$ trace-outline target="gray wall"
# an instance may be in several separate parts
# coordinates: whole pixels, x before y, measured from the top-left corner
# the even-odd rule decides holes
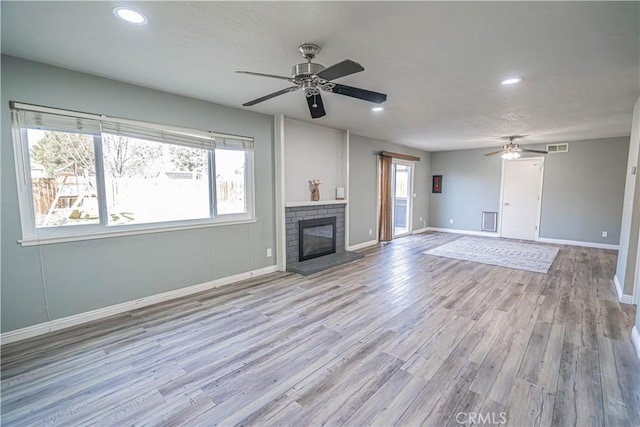
[[[273,117],[209,103],[15,58],[3,56],[1,66],[2,100],[0,106],[2,128],[1,163],[2,194],[1,253],[1,311],[2,331],[9,331],[55,319],[272,265],[276,259],[266,257],[266,248],[275,248],[273,145]],[[17,242],[21,237],[9,104],[10,100],[166,124],[251,136],[255,137],[255,187],[257,224],[227,226],[28,247],[22,247]]]
[[[629,145],[629,137],[615,138],[570,142],[568,153],[545,155],[545,164],[540,233],[541,237],[618,245],[620,240],[620,221],[622,214],[624,192],[625,170]],[[608,231],[608,237],[602,238],[602,231]],[[547,146],[537,146],[539,150]]]
[[[436,152],[431,154],[431,173],[435,175],[443,175],[442,184],[442,193],[433,193],[429,191],[430,199],[429,227],[481,231],[481,211],[498,211],[500,195],[501,161],[500,156],[484,157],[483,153],[495,150],[458,150],[460,151]]]
[[[629,137],[615,138],[569,142],[569,153],[546,155],[544,177],[540,231],[540,237],[608,244],[619,244],[626,161],[629,144]],[[498,155],[486,158],[482,155],[492,149],[480,149],[432,153],[432,174],[443,174],[443,194],[431,194],[430,211],[430,226],[434,227],[476,231],[481,231],[481,211],[498,211],[501,187],[501,159]],[[545,149],[546,145],[534,145],[529,148]],[[607,238],[600,237],[605,229],[609,233]],[[448,221],[453,218],[453,225]]]
[[[284,129],[285,145],[285,202],[305,202],[310,200],[309,179],[318,179],[322,182],[319,188],[320,200],[335,200],[336,194],[336,187],[344,187],[343,170],[343,137],[344,131],[289,119],[285,119]]]
[[[377,153],[383,150],[421,157],[417,163],[414,175],[414,191],[417,195],[413,204],[413,230],[425,228],[428,223],[430,183],[430,153],[387,142],[351,134],[349,146],[349,192],[348,196],[349,204],[349,245],[355,245],[377,239],[376,233],[377,175]],[[373,235],[369,235],[369,229],[373,230]],[[423,223],[419,222],[422,217]]]

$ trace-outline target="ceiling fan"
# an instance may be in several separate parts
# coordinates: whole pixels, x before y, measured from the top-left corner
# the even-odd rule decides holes
[[[521,156],[520,152],[526,152],[543,154],[547,154],[547,151],[539,150],[524,149],[519,147],[519,144],[513,142],[516,141],[514,140],[526,137],[528,135],[515,135],[503,137],[501,138],[510,141],[506,144],[502,146],[504,147],[500,150],[484,154],[484,156],[490,156],[502,153],[501,157],[506,160],[513,160],[517,159]]]
[[[246,108],[281,95],[303,89],[312,118],[320,118],[326,115],[321,96],[321,90],[351,97],[379,104],[383,103],[387,98],[386,94],[334,83],[333,80],[363,71],[363,67],[356,62],[346,59],[329,67],[325,67],[312,61],[320,51],[320,47],[314,44],[307,43],[302,45],[297,49],[308,62],[299,64],[293,66],[291,76],[289,77],[246,71],[235,71],[239,73],[284,80],[294,83],[294,85],[243,104]]]

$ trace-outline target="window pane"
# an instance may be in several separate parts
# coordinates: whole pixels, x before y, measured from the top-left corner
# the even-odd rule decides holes
[[[36,228],[91,224],[99,224],[99,215],[95,169],[95,155],[92,135],[85,134],[28,129],[27,134],[30,160],[35,219]]]
[[[396,164],[395,167],[396,172],[395,176],[396,184],[396,197],[401,197],[406,198],[408,195],[407,191],[408,187],[408,173],[409,167],[404,165]]]
[[[244,151],[216,149],[215,154],[216,188],[217,215],[246,213],[246,190],[245,186],[246,180],[245,172],[246,162],[246,154]]]
[[[106,199],[109,225],[136,224],[207,218],[210,217],[208,162],[208,150],[191,148],[108,134],[103,134],[103,152],[105,175]]]

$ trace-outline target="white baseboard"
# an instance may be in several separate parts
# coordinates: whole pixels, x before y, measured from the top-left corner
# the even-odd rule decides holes
[[[410,233],[413,235],[414,234],[418,234],[423,233],[427,231],[429,231],[429,227],[425,227],[420,229],[414,230]]]
[[[377,244],[379,240],[370,240],[372,241],[367,241],[362,243],[346,247],[348,251],[353,251],[363,249]]]
[[[450,233],[459,234],[463,234],[477,236],[494,237],[499,237],[497,233],[495,232],[479,231],[463,230],[443,228],[431,227],[427,227],[425,231],[432,231]]]
[[[557,244],[575,246],[595,248],[605,249],[612,250],[619,250],[619,245],[588,242],[569,240],[556,239],[546,238],[538,238],[537,241],[539,242]]]
[[[633,298],[632,295],[628,295],[623,293],[623,290],[618,278],[617,275],[614,275],[614,283],[617,294],[620,302],[626,304],[634,304]]]
[[[640,358],[640,335],[638,331],[637,326],[634,326],[632,330],[632,334],[631,339],[632,337],[632,342],[636,351],[636,355]]]
[[[259,269],[222,278],[207,282],[126,302],[55,320],[0,334],[0,346],[74,326],[126,312],[139,308],[171,300],[227,285],[251,278],[260,276],[278,271],[277,266],[273,265]]]

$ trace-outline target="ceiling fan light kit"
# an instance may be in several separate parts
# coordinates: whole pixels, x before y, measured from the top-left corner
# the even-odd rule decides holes
[[[521,157],[522,152],[543,154],[547,154],[547,151],[539,150],[526,149],[520,148],[518,143],[513,142],[517,139],[526,137],[528,135],[514,135],[512,136],[502,137],[502,139],[507,139],[510,143],[504,144],[502,149],[492,152],[484,154],[485,157],[492,156],[492,155],[501,154],[501,158],[505,160],[515,160]]]
[[[328,67],[312,62],[320,50],[320,46],[310,43],[306,43],[299,46],[298,51],[308,62],[294,65],[290,77],[245,71],[235,71],[238,73],[289,81],[295,85],[242,104],[246,106],[251,106],[287,93],[302,89],[307,100],[310,113],[312,118],[319,118],[326,115],[321,96],[321,91],[339,94],[379,104],[385,102],[387,98],[386,94],[334,83],[333,80],[363,71],[364,67],[354,61],[347,59]]]
[[[501,155],[501,158],[507,160],[513,160],[517,159],[521,157],[520,153],[515,151],[507,151]]]

